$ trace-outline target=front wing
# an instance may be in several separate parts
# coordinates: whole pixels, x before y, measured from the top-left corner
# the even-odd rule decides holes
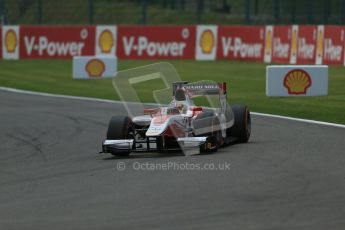
[[[202,152],[216,151],[217,147],[217,143],[214,137],[210,136],[206,136],[204,137],[189,137],[177,138],[177,143],[179,144],[179,148],[177,149],[166,148],[162,147],[158,147],[157,140],[156,138],[149,137],[144,141],[137,141],[134,139],[106,140],[102,142],[102,153],[112,153],[135,152],[149,152],[154,151],[175,150],[181,150],[186,155],[192,155],[199,154]]]

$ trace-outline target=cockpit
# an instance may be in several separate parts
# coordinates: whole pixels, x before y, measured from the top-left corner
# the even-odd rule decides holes
[[[172,103],[178,110],[179,112],[184,114],[187,113],[188,108],[193,104],[191,100],[190,100],[188,96],[186,96],[186,92],[182,89],[177,89],[175,92],[174,99]]]

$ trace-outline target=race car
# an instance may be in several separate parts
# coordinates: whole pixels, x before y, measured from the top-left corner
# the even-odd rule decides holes
[[[251,121],[250,112],[247,106],[243,105],[235,105],[229,106],[227,102],[227,90],[226,83],[199,83],[175,82],[172,88],[173,94],[171,103],[167,106],[154,108],[144,108],[143,115],[132,117],[119,115],[111,117],[107,132],[107,138],[102,144],[102,153],[109,153],[113,155],[122,157],[127,156],[132,152],[171,151],[182,151],[186,155],[192,155],[207,152],[214,152],[220,147],[233,142],[248,142],[251,132]],[[219,108],[213,108],[196,106],[192,99],[199,96],[206,96],[209,95],[217,96],[219,103]]]

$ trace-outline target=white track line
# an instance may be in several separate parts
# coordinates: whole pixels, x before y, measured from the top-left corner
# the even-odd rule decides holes
[[[314,124],[330,126],[334,127],[345,128],[345,125],[341,124],[326,122],[319,121],[306,119],[290,117],[286,116],[277,115],[261,113],[253,112],[249,112],[254,115],[267,117],[274,118],[289,120],[302,122]]]
[[[118,104],[123,102],[119,101],[104,99],[93,98],[87,97],[73,96],[57,94],[45,93],[17,89],[13,88],[5,87],[0,87],[0,90],[16,93],[32,95],[49,97],[58,98],[70,99],[79,100],[92,101],[110,103],[114,103]],[[292,117],[284,116],[269,114],[253,112],[251,112],[251,114],[259,116],[282,119],[301,122],[314,124],[321,125],[336,127],[341,128],[345,128],[345,125],[341,124],[325,122],[313,120],[297,118]],[[152,103],[148,103],[146,104],[152,105]]]
[[[94,101],[110,103],[121,103],[121,102],[113,100],[102,99],[86,97],[74,96],[67,95],[55,94],[39,92],[24,90],[17,89],[13,88],[5,87],[0,87],[0,91],[1,90],[9,92],[24,94],[39,96],[41,96],[57,98],[72,99],[77,100]]]

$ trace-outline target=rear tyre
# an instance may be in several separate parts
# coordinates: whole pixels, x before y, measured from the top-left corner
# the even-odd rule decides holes
[[[251,132],[251,121],[250,112],[247,106],[241,105],[233,105],[232,108],[234,115],[234,124],[230,129],[230,135],[236,138],[238,142],[243,143],[248,142]]]
[[[109,124],[107,134],[107,139],[109,140],[124,139],[134,139],[133,126],[132,120],[127,116],[113,116],[110,121]],[[117,156],[128,156],[130,153],[130,151],[126,152],[111,152],[112,155]]]

